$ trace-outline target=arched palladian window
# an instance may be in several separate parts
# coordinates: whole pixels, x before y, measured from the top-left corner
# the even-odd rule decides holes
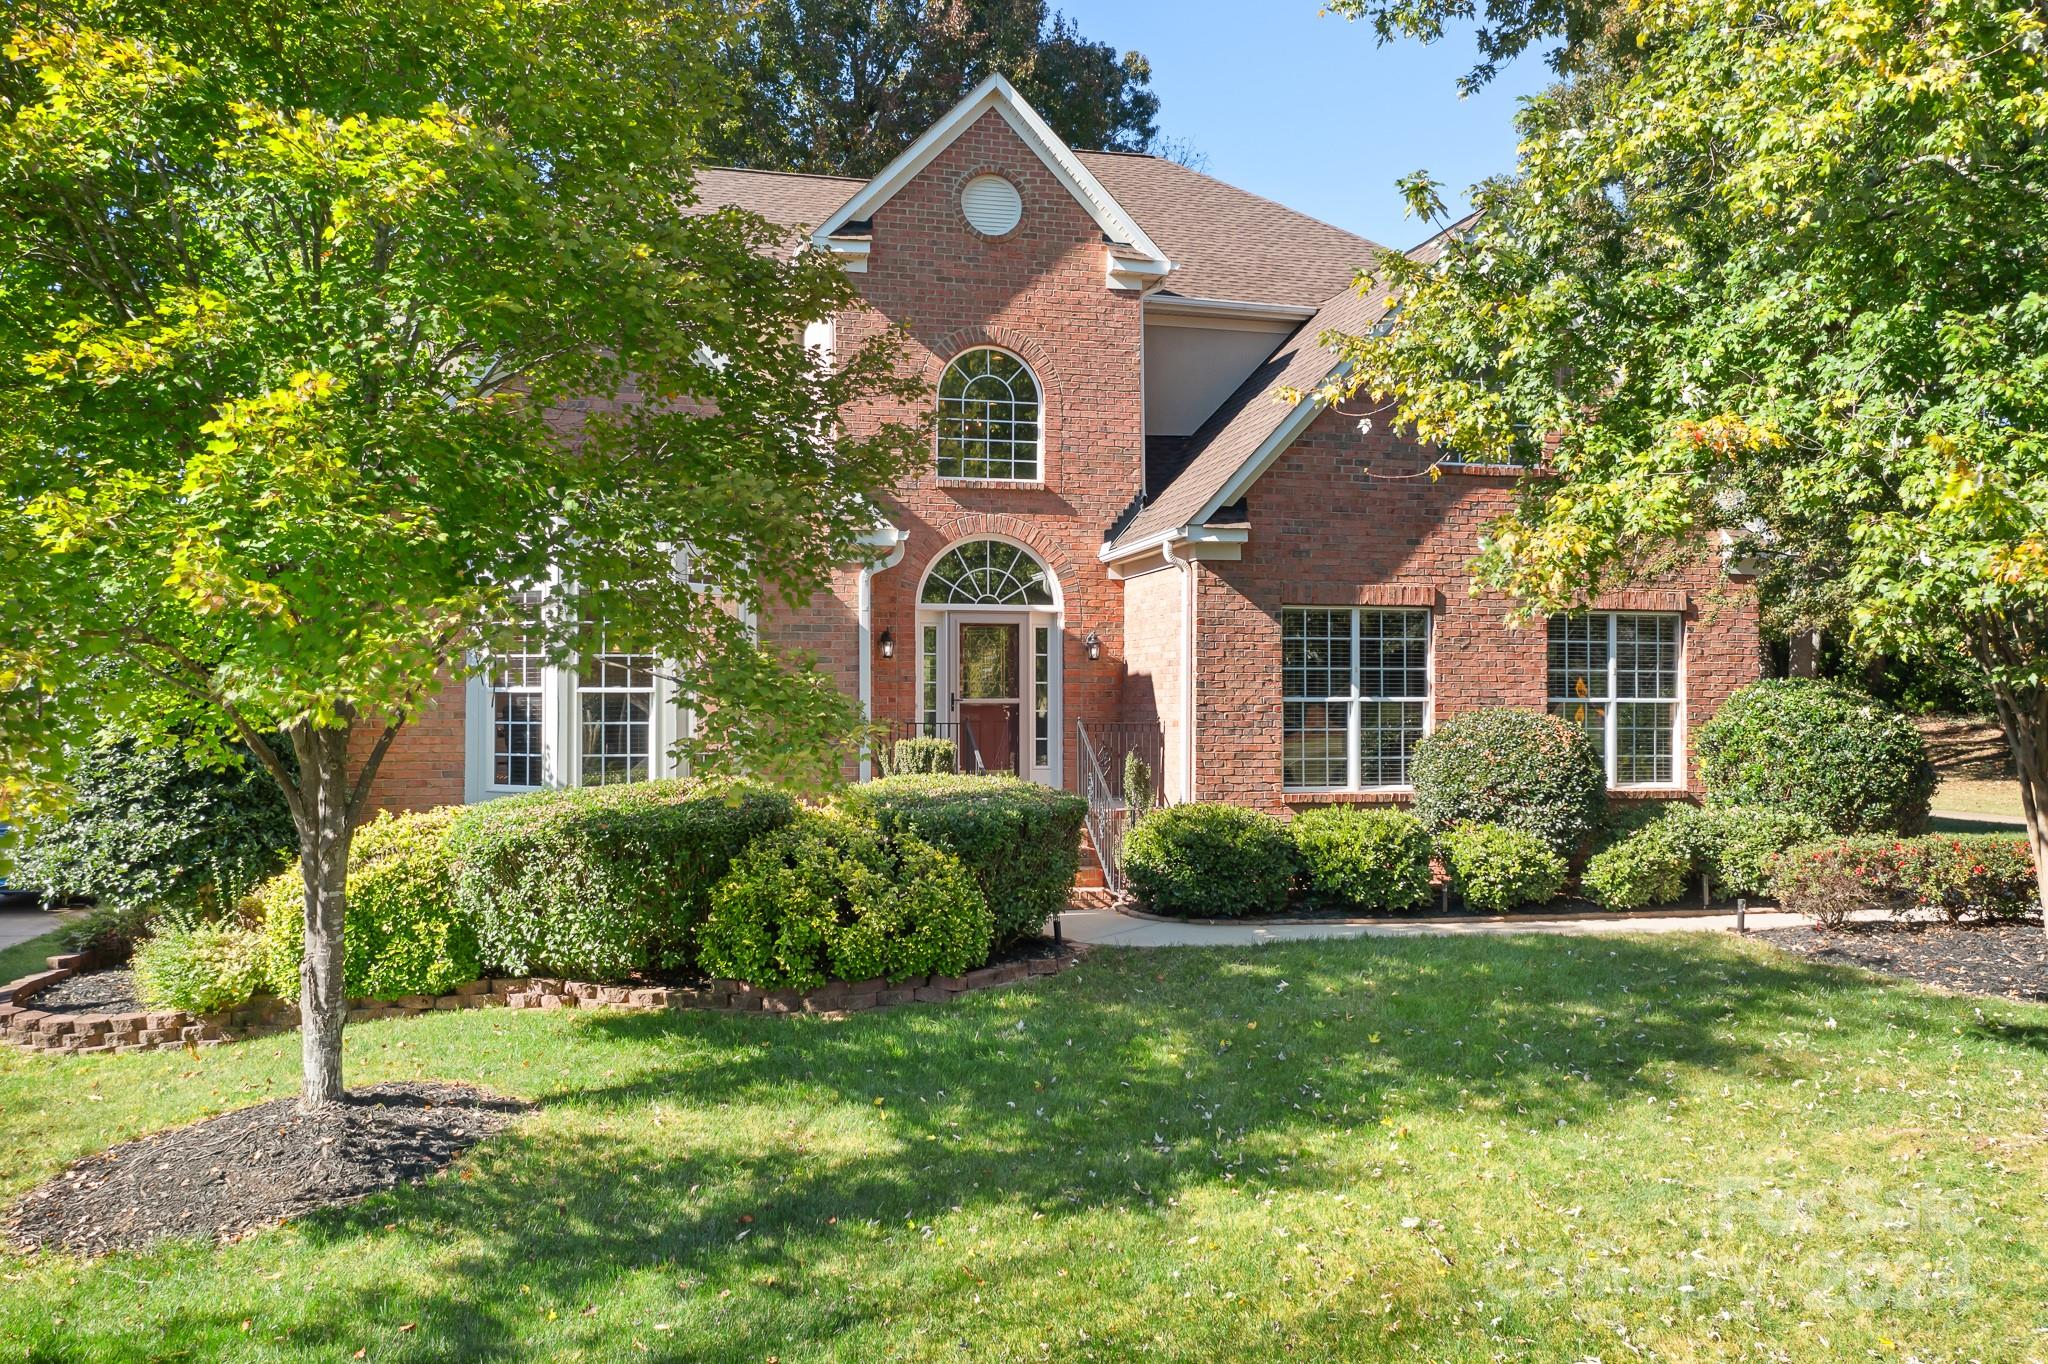
[[[1040,391],[1034,376],[1020,360],[1006,352],[987,347],[966,351],[950,363],[939,381],[937,467],[939,477],[1034,482],[1041,478]]]
[[[941,557],[930,570],[921,599],[925,605],[953,606],[968,605],[1052,607],[1054,598],[1044,569],[1027,551],[1002,541],[980,540],[961,543]]]

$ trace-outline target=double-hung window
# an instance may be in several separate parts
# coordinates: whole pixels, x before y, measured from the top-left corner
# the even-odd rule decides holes
[[[490,783],[494,788],[507,791],[535,789],[543,785],[544,689],[547,672],[545,655],[533,630],[524,628],[504,652],[493,656],[489,679],[491,710]],[[515,597],[524,621],[537,624],[542,604],[541,594],[529,591]]]
[[[1677,615],[1657,613],[1599,612],[1550,618],[1548,629],[1548,709],[1582,728],[1603,758],[1610,787],[1677,785],[1681,626]]]
[[[609,637],[601,625],[582,626],[577,651],[569,657],[549,653],[541,625],[549,600],[544,592],[528,592],[514,598],[523,618],[520,629],[482,661],[468,685],[464,792],[468,802],[553,786],[621,784],[683,774],[683,766],[674,749],[692,725],[676,680],[655,655],[636,650],[633,642]]]
[[[1430,720],[1429,660],[1430,616],[1426,610],[1363,608],[1289,608],[1282,611],[1283,785],[1296,790],[1399,789],[1410,785],[1410,757]]]

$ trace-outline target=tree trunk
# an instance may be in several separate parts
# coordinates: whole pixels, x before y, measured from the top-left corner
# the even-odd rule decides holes
[[[353,833],[348,776],[348,729],[299,729],[291,733],[300,762],[304,817],[299,821],[301,867],[304,881],[304,952],[301,970],[302,1109],[310,1110],[342,1098],[342,1038],[346,1012],[343,935],[348,855]]]
[[[1993,690],[1999,716],[2014,756],[2028,838],[2035,867],[2038,894],[2044,918],[2044,931],[2048,931],[2048,688],[2041,685],[2019,691],[1994,681]]]

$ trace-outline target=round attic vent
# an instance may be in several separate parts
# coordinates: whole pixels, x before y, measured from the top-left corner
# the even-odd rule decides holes
[[[1018,191],[1008,180],[996,175],[981,175],[973,178],[963,188],[961,202],[963,214],[972,227],[989,237],[1001,237],[1012,231],[1021,222],[1022,202]]]

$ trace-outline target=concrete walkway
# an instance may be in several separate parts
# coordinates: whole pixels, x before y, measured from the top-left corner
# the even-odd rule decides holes
[[[1575,935],[1734,931],[1737,916],[1721,912],[1608,913],[1553,917],[1468,917],[1428,920],[1393,920],[1362,922],[1195,923],[1162,921],[1100,908],[1076,908],[1060,915],[1062,937],[1073,942],[1131,947],[1202,946],[1246,946],[1305,940],[1371,937],[1424,937],[1541,933]],[[1804,916],[1774,910],[1749,912],[1745,923],[1750,930],[1796,926],[1808,922]]]
[[[0,909],[0,949],[11,947],[53,931],[77,915],[50,913],[34,909],[23,910]]]

